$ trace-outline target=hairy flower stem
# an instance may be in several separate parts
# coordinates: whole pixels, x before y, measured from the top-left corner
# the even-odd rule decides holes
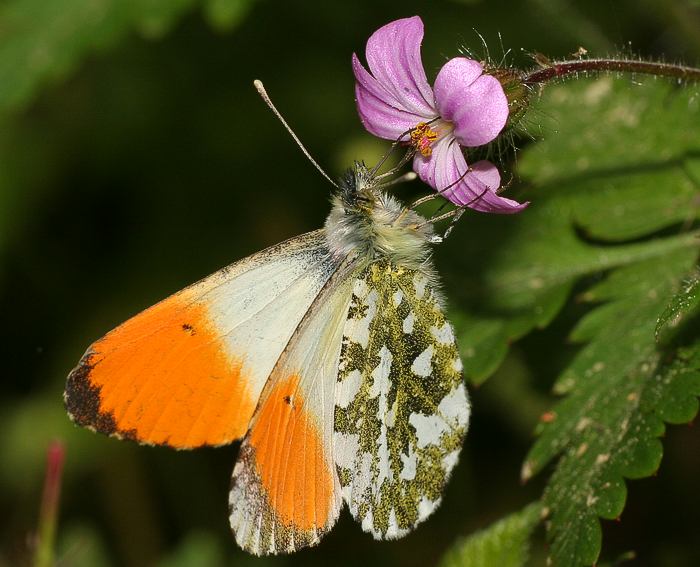
[[[635,60],[601,59],[596,58],[564,61],[541,62],[542,67],[522,74],[521,80],[524,85],[533,86],[580,73],[594,73],[619,72],[637,74],[644,74],[674,78],[681,82],[700,82],[700,69],[696,68],[659,62]]]

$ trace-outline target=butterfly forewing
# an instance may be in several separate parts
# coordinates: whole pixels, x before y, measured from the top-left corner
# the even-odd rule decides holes
[[[249,431],[244,440],[234,472],[230,500],[230,522],[241,548],[259,555],[292,551],[315,543],[335,524],[342,502],[333,456],[333,418],[336,382],[343,330],[347,316],[352,282],[345,268],[340,268],[314,302],[279,359],[262,394]]]
[[[111,435],[131,438],[144,443],[161,444],[181,448],[226,444],[244,435],[264,385],[277,359],[309,307],[337,267],[328,252],[322,231],[317,231],[287,241],[240,261],[177,293],[125,322],[92,345],[68,378],[65,395],[66,406],[73,420],[80,424]]]
[[[468,423],[469,405],[461,374],[462,367],[452,329],[441,311],[438,299],[424,274],[382,260],[371,265],[355,279],[341,351],[336,397],[334,450],[343,496],[355,518],[378,539],[400,537],[429,515],[438,504],[446,481],[457,460]]]

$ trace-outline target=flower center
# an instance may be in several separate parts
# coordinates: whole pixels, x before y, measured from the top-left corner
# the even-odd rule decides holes
[[[432,145],[438,138],[438,131],[432,130],[428,124],[424,122],[420,122],[415,126],[410,135],[410,144],[425,157],[429,157],[432,153]]]

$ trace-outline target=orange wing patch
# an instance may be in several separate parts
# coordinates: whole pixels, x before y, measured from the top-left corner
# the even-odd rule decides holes
[[[276,384],[259,410],[255,425],[248,436],[248,443],[254,450],[254,467],[269,504],[280,523],[296,532],[308,532],[325,527],[333,509],[333,473],[325,456],[322,440],[315,424],[304,407],[304,400],[298,387],[300,379],[296,374]]]
[[[140,442],[183,448],[226,444],[244,435],[257,402],[242,371],[242,360],[228,355],[219,335],[209,318],[204,304],[191,301],[191,290],[186,290],[163,301],[129,320],[93,344],[68,379],[65,397],[67,410],[75,422],[107,434],[130,438]]]

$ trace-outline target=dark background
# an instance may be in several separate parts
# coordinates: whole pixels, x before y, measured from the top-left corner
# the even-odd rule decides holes
[[[424,59],[430,82],[444,60],[464,45],[483,52],[477,29],[485,38],[494,60],[502,57],[501,39],[515,65],[528,65],[527,51],[561,58],[583,46],[596,55],[624,52],[698,63],[700,51],[700,16],[692,2],[639,0],[603,2],[527,1],[332,2],[310,1],[258,1],[232,29],[216,29],[195,6],[162,38],[147,38],[135,30],[80,59],[79,64],[0,117],[0,294],[3,395],[0,404],[0,566],[29,563],[28,538],[36,524],[48,440],[59,437],[67,444],[67,461],[58,536],[62,565],[433,565],[454,540],[538,498],[543,478],[521,487],[518,473],[539,414],[552,403],[548,386],[574,351],[564,339],[576,315],[576,307],[566,310],[551,327],[517,342],[503,368],[473,394],[474,416],[467,444],[439,511],[413,534],[396,542],[376,543],[344,512],[335,530],[316,548],[285,557],[255,561],[238,550],[228,528],[227,493],[237,447],[182,452],[122,443],[73,428],[65,415],[61,398],[65,376],[93,340],[141,309],[228,263],[286,238],[321,226],[328,211],[329,186],[304,158],[252,88],[252,79],[263,79],[271,97],[318,161],[335,177],[356,158],[374,162],[388,146],[363,131],[355,111],[350,57],[376,28],[394,19],[419,13],[425,22]],[[630,483],[629,503],[620,521],[604,523],[605,558],[612,559],[633,548],[644,558],[630,564],[684,566],[699,561],[697,480],[700,469],[697,431],[677,426],[666,435],[664,461],[658,477]],[[467,216],[435,257],[448,282],[458,280],[449,268],[465,239],[475,239]],[[424,190],[416,183],[397,189],[408,199]],[[540,533],[532,564],[543,563],[544,547]],[[0,10],[0,46],[7,29]],[[460,294],[446,286],[447,297]]]

